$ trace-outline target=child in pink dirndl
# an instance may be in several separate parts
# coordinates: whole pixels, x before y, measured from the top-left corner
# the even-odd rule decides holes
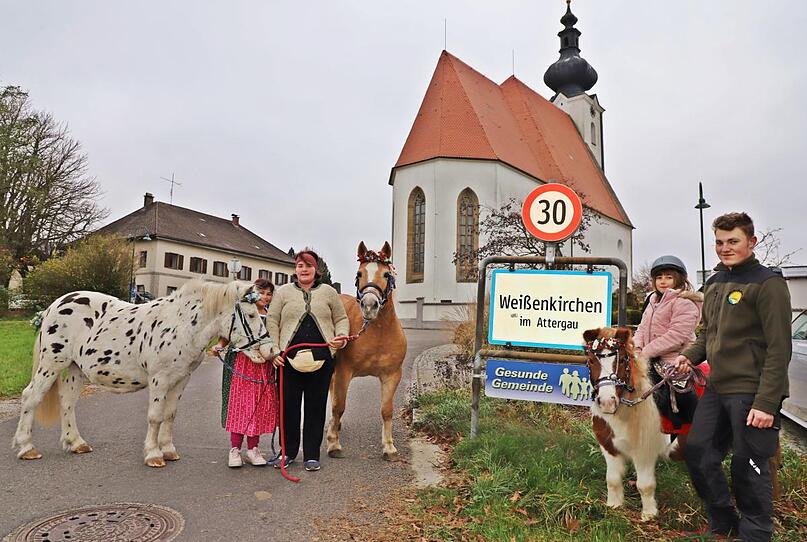
[[[264,466],[268,463],[258,448],[260,435],[274,433],[277,421],[277,395],[275,383],[276,372],[271,363],[256,363],[240,351],[236,356],[231,370],[225,366],[223,381],[223,401],[227,405],[222,421],[225,429],[230,433],[230,449],[227,462],[229,467],[241,467],[243,463],[241,450],[245,436],[247,443],[246,462],[254,466]],[[256,305],[262,318],[264,319],[274,291],[274,285],[266,279],[259,279],[255,282],[256,290],[261,296]],[[215,348],[222,349],[228,344],[223,337]]]

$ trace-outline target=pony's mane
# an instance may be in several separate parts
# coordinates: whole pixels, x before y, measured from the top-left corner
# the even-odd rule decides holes
[[[185,284],[172,294],[174,297],[180,295],[194,297],[200,297],[202,306],[203,316],[206,320],[210,320],[216,315],[234,305],[239,296],[240,289],[244,284],[237,281],[233,281],[225,283],[215,283],[203,281],[199,279],[193,279]]]

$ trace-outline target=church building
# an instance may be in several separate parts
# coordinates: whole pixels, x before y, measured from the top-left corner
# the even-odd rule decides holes
[[[388,182],[393,186],[393,260],[398,272],[395,310],[404,321],[438,322],[457,314],[457,307],[476,300],[477,263],[454,261],[455,254],[465,254],[480,247],[479,222],[486,209],[498,209],[513,197],[521,203],[534,188],[549,181],[567,184],[583,197],[584,205],[599,216],[584,234],[592,252],[576,255],[567,242],[560,245],[562,255],[617,257],[632,267],[632,224],[604,173],[603,110],[597,95],[587,93],[597,81],[597,72],[580,55],[578,22],[568,6],[560,33],[560,57],[544,74],[544,83],[555,93],[548,101],[513,75],[499,85],[446,51],[442,52],[418,113]]]

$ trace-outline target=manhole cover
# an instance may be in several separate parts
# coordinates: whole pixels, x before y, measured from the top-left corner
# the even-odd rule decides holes
[[[62,512],[46,518],[36,520],[18,529],[2,540],[6,542],[88,542],[130,542],[171,541],[182,531],[184,524],[182,516],[177,512],[169,508],[151,504],[133,503],[116,503],[116,504],[88,507]]]

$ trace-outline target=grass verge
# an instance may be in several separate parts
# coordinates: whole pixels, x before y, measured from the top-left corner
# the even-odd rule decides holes
[[[32,362],[32,352],[36,331],[29,323],[28,319],[16,318],[0,319],[0,397],[17,396],[30,381]]]
[[[415,405],[418,412],[415,428],[444,441],[451,441],[451,473],[446,487],[422,490],[418,494],[413,510],[423,526],[423,537],[429,540],[567,541],[572,540],[610,541],[623,540],[701,540],[682,535],[706,525],[699,500],[689,482],[685,467],[682,463],[660,462],[657,467],[657,497],[660,513],[655,521],[640,523],[641,503],[632,473],[626,477],[625,506],[615,511],[606,506],[605,464],[591,431],[588,410],[548,404],[482,399],[480,411],[480,437],[473,440],[467,439],[470,395],[466,390],[434,392],[420,397]],[[784,467],[780,472],[783,495],[776,505],[776,541],[804,540],[807,535],[807,460],[791,450],[785,450]]]

